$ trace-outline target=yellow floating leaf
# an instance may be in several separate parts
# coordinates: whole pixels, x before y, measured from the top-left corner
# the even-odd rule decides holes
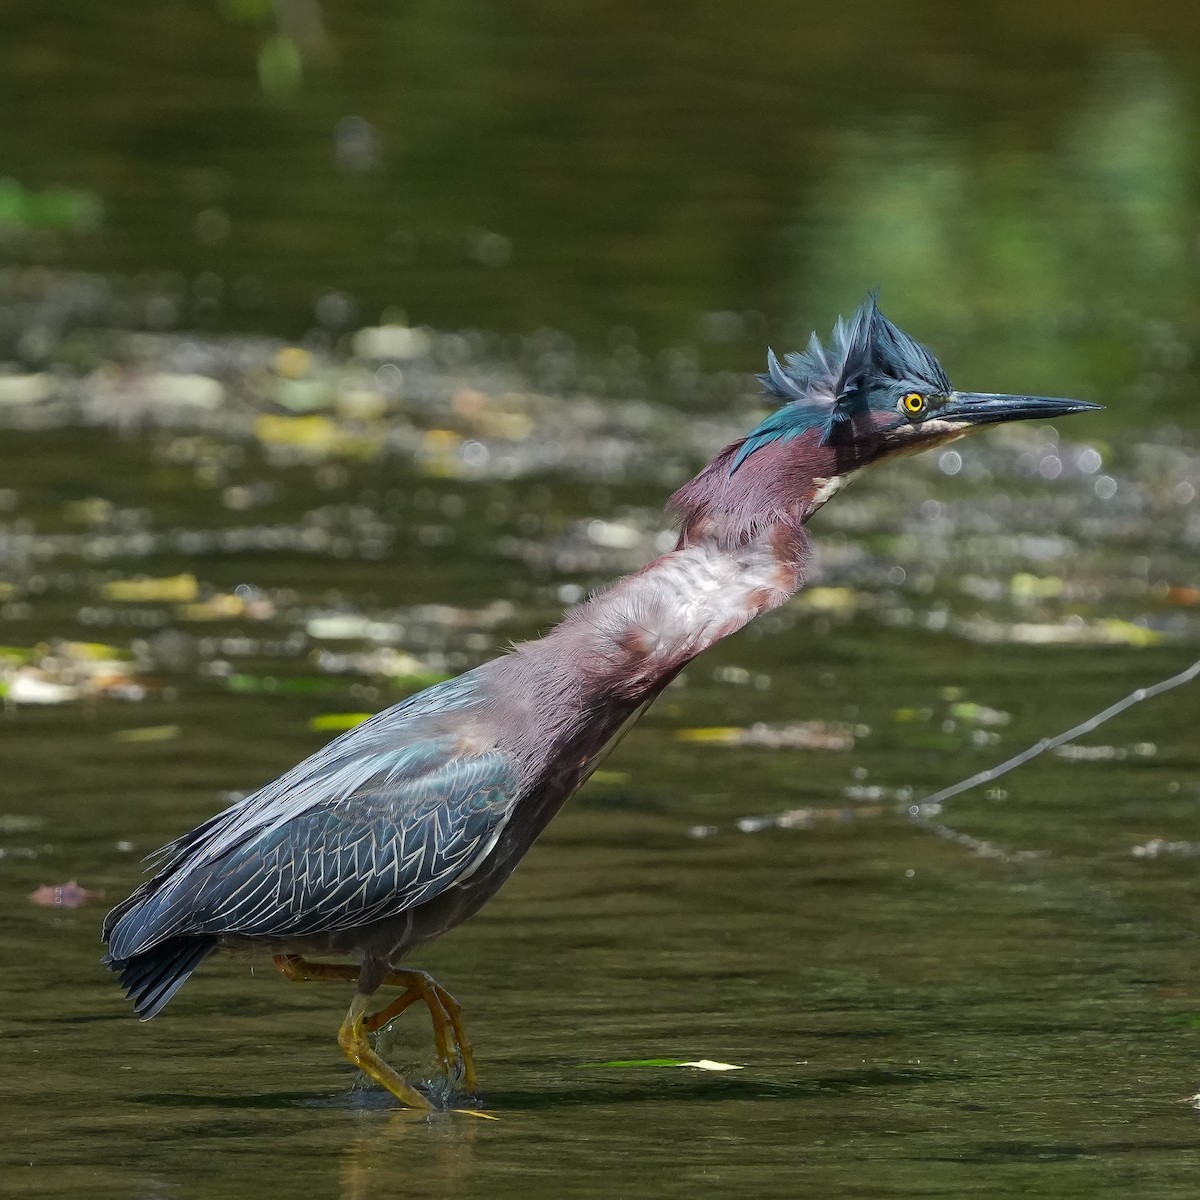
[[[1128,621],[1116,618],[1107,618],[1099,621],[1098,625],[1107,641],[1138,647],[1144,647],[1158,644],[1163,641],[1163,635],[1155,631]]]
[[[372,714],[368,713],[327,713],[311,718],[309,722],[309,728],[315,732],[342,732],[358,726],[370,718]]]
[[[340,431],[336,422],[328,417],[317,415],[290,417],[271,414],[261,414],[254,422],[254,433],[258,440],[267,444],[296,446],[314,450],[326,451],[335,447],[340,440]]]
[[[815,587],[807,590],[801,594],[801,603],[808,608],[821,611],[846,614],[854,611],[859,603],[859,596],[853,589],[845,587]]]
[[[736,745],[744,731],[743,727],[728,726],[726,727],[711,727],[689,728],[677,730],[675,734],[677,740],[688,742],[705,744]]]
[[[119,602],[144,602],[165,601],[186,603],[194,600],[198,591],[196,577],[188,572],[176,576],[161,578],[141,577],[133,579],[111,581],[102,585],[101,594],[106,599]]]
[[[102,643],[79,642],[74,641],[66,643],[62,646],[62,653],[70,659],[109,663],[118,662],[131,658],[130,651]]]
[[[215,621],[239,618],[245,614],[245,604],[241,598],[232,594],[217,594],[204,601],[182,605],[179,611],[180,618],[190,621]]]
[[[1055,598],[1061,595],[1064,587],[1063,579],[1056,577],[1039,577],[1023,571],[1012,576],[1010,583],[1010,592],[1014,598],[1027,600]]]

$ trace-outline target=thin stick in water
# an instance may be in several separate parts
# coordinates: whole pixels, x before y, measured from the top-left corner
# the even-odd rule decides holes
[[[908,812],[912,818],[927,822],[929,817],[938,811],[944,801],[976,786],[991,782],[1046,751],[1058,747],[1094,730],[1107,721],[1135,704],[1154,697],[1200,677],[1200,659],[1185,670],[1146,688],[1140,688],[1082,723],[1054,737],[1046,738],[997,766],[978,773],[958,783],[930,795],[909,807]],[[948,835],[955,832],[947,829]]]

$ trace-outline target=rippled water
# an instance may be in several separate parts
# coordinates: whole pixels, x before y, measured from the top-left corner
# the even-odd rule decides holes
[[[1197,1169],[1200,1012],[1196,911],[1200,775],[1195,684],[1135,707],[1070,748],[948,803],[938,817],[967,843],[909,819],[910,804],[1191,664],[1200,643],[1200,450],[1195,425],[1190,9],[1151,5],[1140,37],[1103,5],[1079,29],[1064,5],[988,37],[933,3],[882,21],[879,43],[906,47],[906,68],[835,88],[861,56],[851,17],[731,10],[667,30],[634,13],[580,50],[582,31],[534,9],[483,30],[462,14],[402,18],[362,4],[324,13],[327,56],[309,46],[297,84],[272,19],[237,4],[189,21],[173,10],[100,32],[84,18],[0,49],[11,112],[0,169],[21,183],[24,228],[6,228],[0,287],[0,755],[0,1000],[6,1193],[221,1197],[257,1188],[339,1195],[915,1195],[1192,1196]],[[763,343],[789,345],[877,280],[965,386],[1036,387],[1105,401],[1106,414],[989,435],[867,475],[814,520],[818,567],[806,593],[690,667],[551,827],[494,903],[419,959],[462,1001],[492,1122],[451,1114],[414,1119],[356,1083],[333,1040],[348,998],[339,985],[296,986],[249,959],[208,962],[159,1019],[139,1027],[98,962],[100,914],[138,881],[141,856],[293,763],[359,716],[544,629],[589,589],[641,564],[663,544],[662,498],[752,418]],[[419,1079],[434,1069],[428,1028],[411,1013],[388,1034],[388,1057]],[[48,224],[46,188],[87,191],[68,217]],[[137,33],[154,61],[132,71],[111,46]],[[597,1065],[650,1059],[711,1060],[741,1069]]]

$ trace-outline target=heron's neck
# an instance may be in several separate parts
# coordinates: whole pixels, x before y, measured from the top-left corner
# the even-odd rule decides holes
[[[800,525],[781,520],[730,546],[717,537],[687,540],[570,613],[560,625],[539,642],[521,648],[540,660],[547,658],[572,677],[584,702],[606,696],[635,700],[655,694],[691,659],[719,640],[739,630],[757,616],[786,602],[800,586],[809,544]]]

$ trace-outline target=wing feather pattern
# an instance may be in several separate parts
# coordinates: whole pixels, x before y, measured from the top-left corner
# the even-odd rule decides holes
[[[458,737],[447,733],[443,713],[476,700],[473,673],[434,688],[363,723],[278,779],[156,854],[158,873],[108,916],[104,928],[111,962],[127,959],[169,939],[188,935],[299,936],[344,930],[397,914],[427,901],[472,872],[495,843],[518,798],[518,778],[513,762],[500,749],[466,749]]]

